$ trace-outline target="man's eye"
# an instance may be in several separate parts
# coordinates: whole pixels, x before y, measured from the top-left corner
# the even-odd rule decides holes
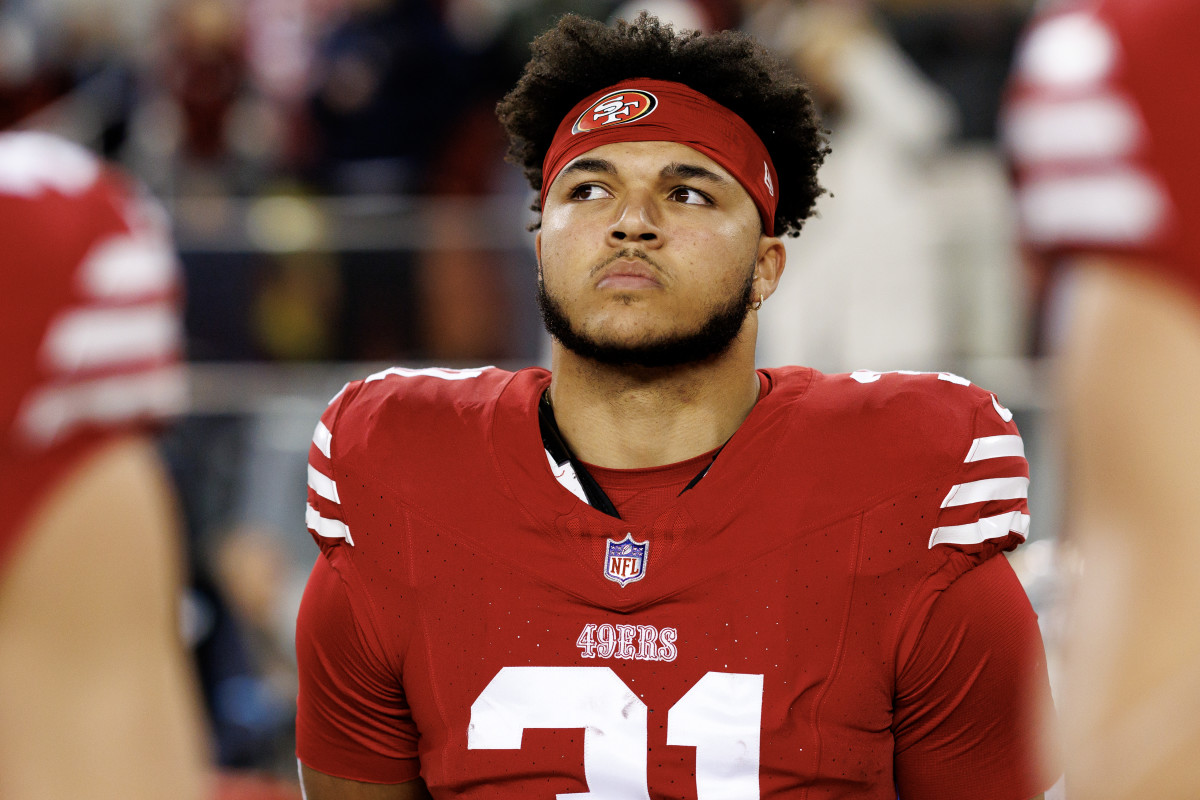
[[[707,195],[695,189],[685,186],[681,186],[673,190],[670,195],[670,198],[682,203],[688,204],[705,205],[711,205],[712,201]]]
[[[569,198],[579,200],[588,200],[603,199],[611,196],[601,185],[588,183],[581,185],[572,190]]]

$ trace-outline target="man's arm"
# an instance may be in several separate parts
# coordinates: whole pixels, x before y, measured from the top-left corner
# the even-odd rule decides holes
[[[400,784],[374,784],[333,777],[317,771],[301,764],[300,771],[304,800],[431,800],[431,796],[420,778]]]
[[[0,583],[0,775],[0,796],[8,800],[64,800],[84,797],[129,800],[197,800],[206,794],[205,754],[199,708],[187,656],[178,634],[178,602],[181,580],[181,549],[172,492],[152,444],[144,438],[132,436],[106,444],[87,457],[49,494],[33,516]]]
[[[939,595],[927,617],[919,642],[897,677],[893,730],[896,742],[894,767],[896,784],[902,800],[948,797],[991,798],[995,800],[1024,800],[1039,786],[1043,792],[1059,775],[1051,735],[1053,711],[1044,652],[1035,614],[1005,556],[997,555],[967,571]]]
[[[1072,473],[1067,485],[1069,539],[1083,568],[1073,593],[1072,638],[1064,673],[1066,740],[1074,791],[1091,798],[1200,797],[1200,636],[1200,586],[1195,577],[1200,560],[1200,412],[1200,307],[1193,296],[1135,263],[1110,256],[1094,256],[1077,265],[1069,285],[1066,335],[1059,354],[1058,391]]]

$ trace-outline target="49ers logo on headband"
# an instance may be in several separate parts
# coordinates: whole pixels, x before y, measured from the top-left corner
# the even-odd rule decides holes
[[[572,128],[572,134],[587,132],[611,125],[626,123],[649,115],[658,106],[658,99],[647,91],[624,89],[607,94],[588,107],[577,119]]]

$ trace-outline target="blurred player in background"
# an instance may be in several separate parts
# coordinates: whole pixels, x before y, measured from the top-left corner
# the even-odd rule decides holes
[[[1064,686],[1069,760],[1067,788],[1072,800],[1200,797],[1200,580],[1200,408],[1200,179],[1200,4],[1192,0],[1075,0],[1049,4],[1019,51],[1005,127],[1019,182],[1018,200],[1026,242],[1049,286],[1045,342],[1058,358],[1056,387],[1067,443],[1069,535],[1081,567],[1074,593]]]
[[[177,266],[162,212],[122,177],[79,147],[42,133],[0,134],[0,348],[5,372],[0,387],[0,742],[0,796],[7,800],[110,798],[126,800],[190,800],[206,795],[204,738],[187,655],[179,637],[182,549],[173,491],[149,434],[165,416],[182,410],[181,323]]]

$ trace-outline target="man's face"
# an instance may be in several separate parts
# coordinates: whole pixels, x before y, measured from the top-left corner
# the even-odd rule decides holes
[[[653,367],[698,362],[724,352],[741,332],[754,289],[754,273],[763,247],[759,214],[748,193],[727,171],[706,156],[682,144],[660,141],[607,144],[581,155],[559,173],[546,198],[537,244],[540,268],[539,302],[549,332],[570,351],[606,363]]]

